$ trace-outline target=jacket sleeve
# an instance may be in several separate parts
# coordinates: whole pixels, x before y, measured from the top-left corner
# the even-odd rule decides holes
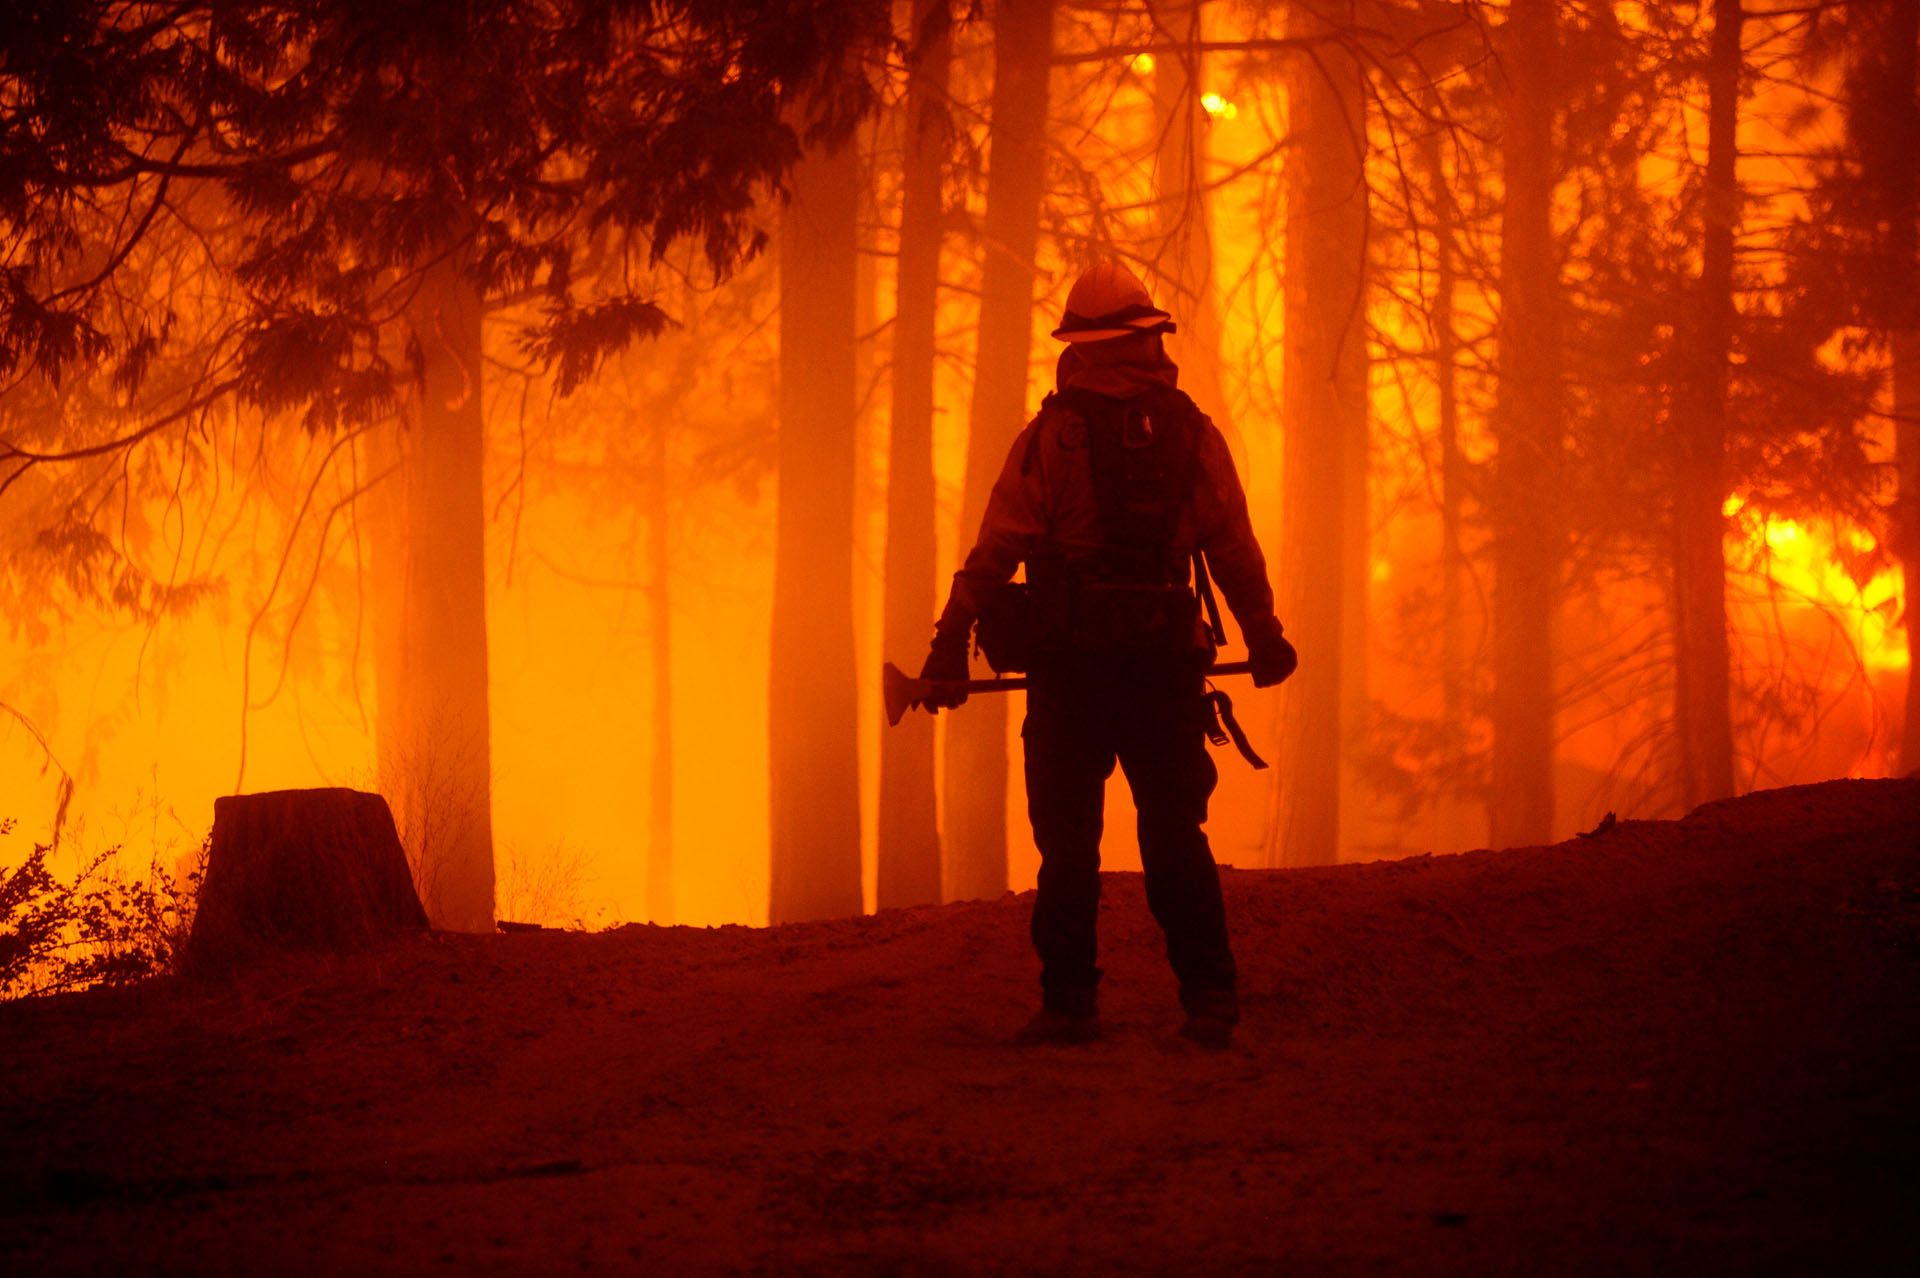
[[[941,639],[967,635],[994,589],[1010,580],[1018,565],[1029,557],[1047,529],[1044,479],[1039,465],[1026,464],[1032,447],[1047,417],[1044,413],[1028,425],[1015,440],[993,488],[973,547],[954,578],[949,598],[935,629]]]
[[[1248,642],[1279,629],[1265,559],[1253,529],[1246,499],[1224,437],[1210,422],[1203,429],[1199,450],[1194,503],[1196,546],[1205,553],[1211,573]]]

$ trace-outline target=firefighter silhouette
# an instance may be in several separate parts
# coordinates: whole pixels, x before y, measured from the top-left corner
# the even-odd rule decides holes
[[[976,622],[980,648],[997,671],[1026,670],[1029,689],[1023,735],[1029,813],[1041,861],[1031,932],[1041,963],[1042,1005],[1023,1037],[1078,1042],[1098,1035],[1097,905],[1105,783],[1118,761],[1134,795],[1148,903],[1163,931],[1186,1017],[1182,1033],[1205,1046],[1225,1047],[1239,1018],[1236,977],[1216,868],[1203,827],[1217,774],[1206,744],[1214,712],[1203,676],[1223,635],[1202,605],[1214,580],[1246,637],[1255,686],[1271,686],[1290,675],[1298,661],[1276,617],[1266,567],[1227,445],[1216,427],[1182,390],[1161,338],[1176,326],[1127,268],[1108,261],[1090,268],[1072,287],[1055,337],[1064,341],[1056,388],[1014,443],[992,491],[976,541],[954,581],[921,676],[936,681],[965,680]],[[958,689],[929,699],[929,708],[965,702]],[[1025,583],[1011,580],[1024,563]]]

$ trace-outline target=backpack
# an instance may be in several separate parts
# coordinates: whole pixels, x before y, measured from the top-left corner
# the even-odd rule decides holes
[[[1029,563],[1026,583],[1008,583],[990,597],[977,624],[976,641],[992,668],[1001,673],[1029,670],[1036,658],[1058,653],[1188,655],[1203,667],[1212,657],[1200,637],[1225,642],[1203,559],[1197,552],[1191,557],[1197,594],[1187,586],[1188,555],[1173,549],[1181,516],[1191,502],[1205,417],[1185,394],[1169,387],[1122,400],[1074,388],[1050,395],[1042,406],[1069,412],[1082,425],[1103,536],[1102,551],[1091,560],[1073,565],[1045,557]],[[1210,626],[1200,629],[1200,601],[1205,600]],[[1035,433],[1022,467],[1031,467]]]

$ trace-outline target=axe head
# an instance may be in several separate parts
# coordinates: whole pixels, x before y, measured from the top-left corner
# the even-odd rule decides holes
[[[888,661],[883,668],[883,704],[889,726],[896,725],[908,710],[923,699],[925,691],[924,681],[907,675],[892,663]]]

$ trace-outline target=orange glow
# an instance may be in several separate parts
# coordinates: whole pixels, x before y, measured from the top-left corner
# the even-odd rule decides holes
[[[1238,114],[1237,106],[1217,92],[1209,92],[1202,95],[1200,100],[1202,107],[1209,116],[1234,120]]]
[[[657,654],[672,653],[672,923],[764,923],[768,917],[769,621],[776,525],[776,264],[761,258],[710,292],[688,286],[674,257],[654,281],[680,328],[625,353],[570,399],[523,365],[513,332],[538,304],[514,297],[486,320],[484,487],[493,831],[500,917],[558,925],[648,919]],[[145,484],[130,500],[111,466],[22,484],[5,497],[29,531],[82,506],[145,576],[165,580],[172,564],[218,584],[195,609],[146,619],[50,585],[28,629],[0,636],[0,699],[44,733],[52,762],[22,724],[0,715],[0,814],[45,837],[63,773],[77,788],[66,832],[73,858],[112,844],[176,859],[199,847],[215,798],[236,788],[379,784],[372,533],[353,497],[376,461],[249,410],[146,445],[127,468]],[[1490,519],[1477,494],[1494,457],[1497,216],[1467,208],[1457,250],[1454,461],[1466,474],[1453,547],[1444,544],[1432,209],[1418,203],[1420,147],[1434,133],[1424,98],[1392,126],[1370,117],[1366,165],[1372,286],[1340,319],[1367,354],[1364,504],[1340,561],[1365,638],[1350,638],[1352,751],[1340,847],[1346,859],[1472,847],[1487,834],[1475,769],[1487,746]],[[1052,390],[1057,346],[1049,337],[1076,272],[1109,253],[1138,268],[1181,324],[1166,348],[1228,438],[1276,579],[1283,558],[1317,567],[1323,547],[1280,545],[1292,103],[1272,56],[1219,53],[1219,42],[1272,38],[1260,6],[1207,6],[1208,50],[1197,62],[1127,50],[1161,39],[1146,21],[1117,34],[1063,22],[1053,81],[1053,179],[1037,256],[1026,408]],[[1729,623],[1738,678],[1794,681],[1824,711],[1765,734],[1741,716],[1742,785],[1890,768],[1890,711],[1910,676],[1900,571],[1868,529],[1812,515],[1764,514],[1761,497],[1726,497]],[[1653,535],[1552,603],[1568,653],[1560,684],[1560,834],[1587,827],[1610,806],[1673,804],[1656,782],[1621,791],[1620,775],[1658,772],[1673,675],[1655,659],[1670,635],[1671,566]],[[902,202],[897,111],[875,126],[858,256],[860,406],[853,579],[856,656],[865,898],[875,901],[881,660],[917,665],[924,653],[882,651],[889,399]],[[973,537],[960,523],[984,270],[992,23],[963,22],[954,35],[956,153],[987,161],[946,175],[933,452],[940,590]],[[1209,832],[1221,862],[1259,864],[1276,808],[1275,780],[1222,755]],[[1742,128],[1754,226],[1789,220],[1804,204],[1771,116],[1785,90],[1768,86]],[[1655,207],[1677,204],[1705,135],[1697,102],[1631,167]],[[1026,825],[1017,702],[1009,724],[1009,887],[1032,887],[1038,862]],[[1243,723],[1269,757],[1279,737],[1281,694],[1234,687]],[[1127,791],[1109,789],[1106,866],[1138,867]],[[662,633],[649,612],[653,520],[667,526],[671,618]],[[1167,164],[1164,94],[1178,72],[1196,153]],[[1452,185],[1499,184],[1493,151],[1448,162]],[[652,507],[640,445],[664,432],[664,499]],[[1554,215],[1565,233],[1586,206],[1564,191]],[[1444,713],[1467,715],[1456,740],[1434,747]],[[1478,120],[1443,144],[1498,134]],[[884,90],[904,101],[904,66]],[[1651,432],[1658,408],[1628,423]],[[1403,733],[1381,746],[1381,720]]]
[[[1830,617],[1849,635],[1865,667],[1872,672],[1905,672],[1910,662],[1901,617],[1901,576],[1897,566],[1879,566],[1862,581],[1846,566],[1845,558],[1861,559],[1878,549],[1874,536],[1859,527],[1826,521],[1810,526],[1789,518],[1762,517],[1728,499],[1737,521],[1728,543],[1729,569],[1763,583],[1762,594],[1770,601],[1780,598],[1787,609]]]

